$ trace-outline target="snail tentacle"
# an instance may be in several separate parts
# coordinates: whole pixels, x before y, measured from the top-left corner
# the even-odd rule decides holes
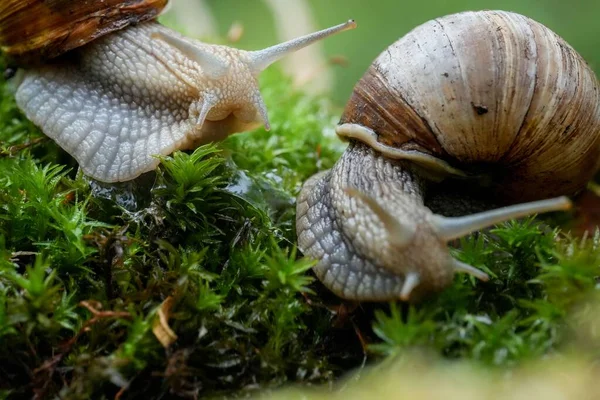
[[[269,131],[271,127],[270,124],[266,105],[262,96],[258,88],[255,92],[254,98],[252,102],[258,114],[262,120],[265,131]]]
[[[371,209],[379,218],[384,225],[389,235],[389,239],[396,247],[404,247],[408,245],[413,241],[415,234],[416,226],[408,223],[403,223],[395,218],[394,216],[378,204],[376,200],[360,191],[354,188],[346,188],[345,192],[352,197],[358,198],[371,208]]]
[[[404,301],[408,301],[413,290],[419,285],[420,281],[420,275],[416,272],[409,272],[406,276],[405,280],[400,293],[400,299]]]
[[[552,211],[563,211],[568,210],[572,207],[572,203],[567,197],[561,196],[561,197],[513,205],[492,210],[461,217],[444,217],[440,215],[432,215],[431,222],[442,239],[447,241],[459,238],[473,232],[507,220],[518,218],[534,214]]]
[[[261,50],[248,52],[249,65],[252,71],[257,75],[273,63],[291,53],[301,49],[315,42],[336,34],[356,27],[354,20],[350,20],[345,23],[341,24],[316,32],[293,39]]]
[[[202,101],[202,105],[198,117],[196,121],[196,125],[201,127],[204,123],[209,112],[218,102],[217,97],[209,93],[209,94],[205,95]]]
[[[219,58],[211,48],[212,46],[200,43],[193,44],[187,40],[165,31],[155,32],[151,35],[152,38],[164,41],[181,52],[190,59],[199,64],[207,77],[213,80],[217,80],[226,75],[230,67],[226,61]]]
[[[468,264],[462,262],[453,258],[451,260],[451,267],[457,272],[461,272],[466,273],[473,276],[478,279],[485,282],[489,280],[489,276],[484,272]]]

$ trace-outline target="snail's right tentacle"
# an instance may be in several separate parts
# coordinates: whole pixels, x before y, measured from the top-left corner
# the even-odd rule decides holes
[[[480,229],[485,228],[504,221],[544,212],[567,210],[572,207],[571,201],[565,196],[555,198],[518,204],[470,215],[459,217],[445,217],[438,215],[432,215],[431,222],[442,239],[448,241],[459,238]]]

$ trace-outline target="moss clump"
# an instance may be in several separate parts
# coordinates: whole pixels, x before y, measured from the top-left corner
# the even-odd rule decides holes
[[[20,115],[5,84],[0,105],[0,348],[0,388],[13,396],[112,397],[121,391],[125,397],[144,396],[212,394],[277,385],[292,378],[323,383],[344,367],[336,358],[352,358],[359,346],[344,348],[330,322],[334,314],[324,307],[310,306],[308,297],[312,292],[311,263],[298,257],[294,244],[294,197],[303,180],[322,167],[331,166],[340,151],[332,144],[335,138],[324,139],[324,126],[333,127],[333,114],[326,100],[310,98],[288,91],[291,83],[275,70],[263,78],[264,95],[270,107],[274,134],[261,131],[234,137],[222,144],[204,146],[191,153],[178,153],[162,159],[160,169],[131,183],[106,185],[78,176],[75,163]],[[157,339],[160,330],[172,333],[165,349]],[[338,350],[331,352],[327,342],[339,342]]]
[[[263,94],[270,111],[273,131],[236,135],[221,143],[163,158],[158,171],[120,185],[103,185],[78,175],[75,162],[20,115],[5,84],[0,102],[0,335],[0,391],[5,397],[120,398],[160,398],[165,396],[240,395],[290,382],[323,383],[362,363],[366,354],[371,359],[402,353],[415,346],[431,349],[446,357],[481,360],[485,365],[510,366],[528,359],[562,351],[573,326],[565,316],[595,290],[598,273],[598,238],[580,244],[532,219],[503,225],[490,232],[464,239],[456,256],[489,272],[494,278],[484,285],[461,275],[450,289],[418,307],[391,304],[354,306],[337,301],[312,278],[311,263],[299,257],[295,249],[294,200],[302,182],[320,169],[331,167],[343,148],[332,133],[339,113],[325,100],[290,91],[290,82],[274,69],[262,76]]]

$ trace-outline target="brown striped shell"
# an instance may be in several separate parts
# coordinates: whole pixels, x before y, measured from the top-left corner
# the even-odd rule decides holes
[[[48,59],[55,57],[104,35],[127,26],[154,18],[166,7],[169,0],[8,0],[3,0],[0,4],[0,49],[19,65],[36,64]]]
[[[578,192],[598,169],[600,157],[600,89],[594,73],[579,54],[560,37],[542,24],[516,13],[497,11],[481,11],[460,13],[429,21],[411,31],[388,48],[377,58],[357,85],[341,119],[337,134],[365,141],[384,153],[400,158],[420,159],[413,154],[425,155],[424,160],[433,159],[445,170],[456,169],[470,174],[491,176],[495,195],[507,201],[524,201]],[[347,126],[366,127],[373,137],[358,134]]]

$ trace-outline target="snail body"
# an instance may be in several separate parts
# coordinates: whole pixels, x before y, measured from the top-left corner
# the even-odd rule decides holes
[[[178,149],[185,149],[222,139],[233,133],[254,129],[262,124],[269,130],[268,114],[256,80],[260,72],[283,56],[328,36],[355,26],[352,21],[258,51],[244,51],[224,46],[207,44],[184,37],[152,20],[129,26],[130,16],[114,23],[110,26],[128,25],[127,27],[109,32],[103,27],[103,34],[86,44],[56,58],[24,71],[17,79],[15,96],[18,105],[29,118],[77,160],[84,173],[92,178],[106,182],[127,181],[155,168],[159,162],[157,155],[166,155]],[[131,1],[112,2],[112,8],[126,5],[131,8]],[[101,2],[91,2],[98,5],[98,14],[108,12]],[[136,5],[136,9],[156,6],[143,1]],[[64,7],[76,8],[76,2],[61,2]],[[30,50],[26,58],[29,63],[36,51]],[[52,44],[43,48],[56,49]],[[34,14],[30,18],[42,18]]]
[[[316,274],[332,291],[342,297],[358,300],[415,300],[450,285],[456,272],[467,272],[485,281],[488,275],[450,257],[448,241],[501,221],[531,214],[569,208],[571,203],[565,197],[543,200],[549,197],[574,194],[582,188],[598,169],[600,157],[600,90],[594,74],[581,57],[563,40],[543,25],[515,13],[496,11],[482,11],[455,14],[427,22],[394,43],[377,58],[356,86],[336,130],[341,138],[350,142],[346,151],[332,169],[307,180],[297,199],[297,229],[299,246],[307,256],[317,259]],[[498,205],[510,205],[503,208],[452,218],[447,215],[469,213],[472,204],[468,195],[484,192],[483,210]],[[470,187],[470,193],[453,193],[460,188]]]

